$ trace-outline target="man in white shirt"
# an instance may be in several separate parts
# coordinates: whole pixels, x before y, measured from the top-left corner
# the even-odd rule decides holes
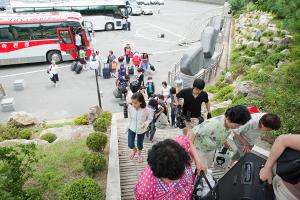
[[[264,132],[269,132],[273,130],[278,130],[281,126],[281,121],[279,117],[275,114],[269,113],[255,113],[251,114],[251,120],[246,124],[242,126],[237,129],[233,130],[234,135],[233,140],[237,148],[237,152],[235,154],[232,158],[232,162],[236,161],[237,160],[246,153],[250,151],[256,143],[257,142],[257,138]]]
[[[79,55],[79,51],[81,46],[82,46],[82,39],[79,33],[79,31],[77,31],[75,35],[75,44],[77,52],[78,56]]]

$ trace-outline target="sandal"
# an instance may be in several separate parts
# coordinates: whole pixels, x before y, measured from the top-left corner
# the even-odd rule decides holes
[[[129,158],[131,160],[133,160],[137,152],[137,150],[135,149],[130,153]]]

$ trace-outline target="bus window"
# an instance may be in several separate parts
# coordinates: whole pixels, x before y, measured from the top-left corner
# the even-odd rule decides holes
[[[44,37],[42,31],[42,26],[41,28],[40,24],[20,24],[18,25],[12,25],[11,28],[13,30],[15,30],[18,37],[15,39],[19,41],[33,40],[37,40],[44,39]]]
[[[9,42],[14,40],[14,34],[13,36],[12,32],[10,32],[9,27],[9,25],[0,25],[0,42]]]
[[[72,11],[87,11],[88,9],[88,5],[87,7],[83,7],[76,6],[72,7]]]
[[[60,36],[63,42],[63,43],[68,44],[72,44],[73,43],[69,32],[68,30],[63,30],[59,31]]]
[[[42,23],[41,25],[42,27],[43,35],[50,39],[55,39],[57,38],[56,29],[58,27],[60,27],[61,23]]]
[[[54,7],[54,11],[71,11],[72,10],[71,7]]]
[[[15,12],[34,12],[34,8],[14,8]]]
[[[42,8],[34,8],[35,12],[48,12],[53,11],[53,8],[47,7],[49,8],[45,7],[40,7]]]

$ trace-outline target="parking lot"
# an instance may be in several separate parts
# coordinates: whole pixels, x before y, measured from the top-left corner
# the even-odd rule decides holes
[[[155,67],[156,71],[151,74],[156,84],[156,88],[159,89],[161,81],[167,80],[168,71],[178,62],[186,47],[179,46],[178,44],[184,37],[189,30],[190,22],[196,17],[202,16],[206,17],[210,10],[220,7],[216,5],[184,1],[167,0],[164,5],[159,7],[160,13],[158,15],[158,6],[153,7],[154,15],[150,16],[131,16],[132,31],[95,32],[96,42],[94,48],[99,51],[103,58],[106,58],[109,50],[113,50],[117,57],[123,53],[123,44],[130,43],[134,44],[133,51],[146,52],[151,54],[150,61]],[[46,72],[48,64],[44,63],[31,64],[0,67],[0,81],[3,85],[8,96],[14,98],[16,111],[25,111],[33,114],[44,120],[50,120],[67,119],[72,118],[80,114],[87,112],[89,107],[97,104],[97,97],[94,71],[84,71],[78,75],[70,71],[70,62],[65,62],[59,65],[59,73],[60,81],[57,88],[53,87]],[[100,79],[100,88],[104,95],[103,100],[103,109],[115,112],[123,110],[118,104],[120,100],[114,98],[112,93],[115,88],[114,79]],[[18,79],[24,79],[26,83],[26,87],[24,91],[13,91],[13,82]],[[6,121],[10,113],[0,111],[0,121]],[[158,34],[165,34],[165,38],[158,38]]]

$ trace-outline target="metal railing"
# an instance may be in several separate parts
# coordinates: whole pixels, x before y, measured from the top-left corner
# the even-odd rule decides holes
[[[221,56],[223,52],[223,44],[225,29],[226,25],[224,24],[228,23],[228,18],[225,17],[224,20],[222,31],[219,33],[216,44],[214,58],[210,66],[205,68],[204,65],[201,69],[197,74],[193,76],[189,76],[181,73],[180,70],[180,61],[176,64],[172,70],[168,72],[168,81],[171,86],[175,86],[175,81],[179,79],[183,79],[183,87],[191,87],[192,84],[195,79],[199,78],[203,79],[207,82],[209,81],[211,77],[216,75],[216,74]],[[209,21],[205,23],[205,27],[203,29],[208,26],[210,26],[212,22],[214,17],[221,16],[219,15],[215,15],[205,20]],[[201,33],[202,34],[203,30]]]

